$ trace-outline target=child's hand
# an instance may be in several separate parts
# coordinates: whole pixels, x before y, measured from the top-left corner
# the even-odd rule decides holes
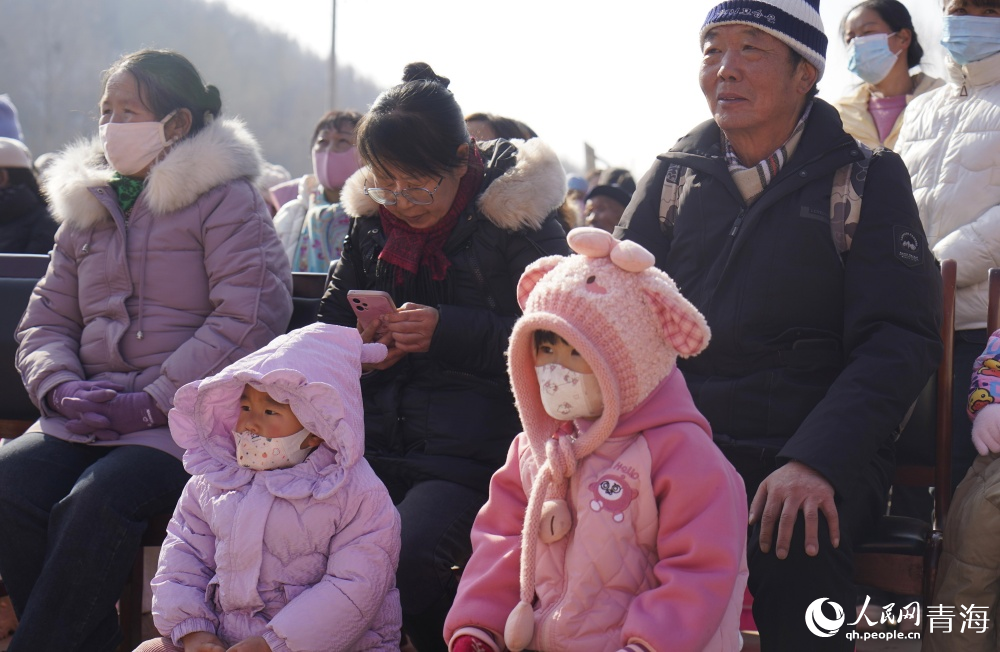
[[[263,638],[259,636],[254,636],[246,639],[229,648],[226,652],[271,652],[271,648]]]
[[[972,442],[980,455],[987,455],[991,453],[1000,453],[1000,404],[990,404],[976,413],[972,428]]]
[[[222,641],[214,634],[207,632],[193,632],[183,636],[180,640],[185,652],[225,652],[226,648]]]
[[[383,344],[387,347],[388,351],[386,358],[380,362],[376,363],[366,363],[362,364],[362,371],[367,372],[387,369],[397,363],[407,353],[396,348],[391,334],[383,327],[383,319],[379,318],[370,323],[368,327],[360,331],[363,342],[368,343],[375,342]]]

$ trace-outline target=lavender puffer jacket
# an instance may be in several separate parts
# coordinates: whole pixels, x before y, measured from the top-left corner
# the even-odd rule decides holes
[[[176,643],[188,632],[214,632],[228,647],[251,636],[262,636],[274,652],[398,651],[402,615],[395,580],[400,546],[400,519],[388,493],[363,457],[364,436],[360,383],[362,355],[378,349],[378,355],[364,361],[385,358],[383,345],[363,345],[356,329],[314,324],[287,334],[210,378],[181,388],[169,417],[174,440],[185,449],[184,466],[192,474],[170,522],[153,583],[153,619],[158,630]],[[247,384],[288,405],[304,427],[324,441],[304,461],[288,469],[256,471],[237,465],[232,431],[238,416],[241,392]]]
[[[30,429],[72,441],[102,445],[143,444],[181,456],[166,427],[128,434],[113,442],[93,442],[91,437],[68,433],[64,418],[48,409],[44,396],[60,383],[78,379],[106,380],[125,386],[127,392],[147,391],[165,413],[171,408],[175,390],[187,383],[211,374],[260,347],[286,330],[291,313],[291,273],[265,204],[250,181],[259,173],[261,161],[257,142],[238,120],[217,120],[179,143],[152,169],[127,221],[108,182],[114,173],[103,158],[99,141],[76,143],[62,153],[44,181],[59,228],[49,269],[35,289],[16,333],[20,344],[15,361],[31,398],[43,415]]]

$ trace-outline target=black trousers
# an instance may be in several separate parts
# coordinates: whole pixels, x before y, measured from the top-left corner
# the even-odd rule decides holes
[[[851,652],[856,644],[844,635],[855,628],[848,624],[855,622],[856,587],[853,581],[853,562],[852,547],[871,533],[884,510],[893,466],[891,447],[886,447],[863,469],[849,494],[836,496],[840,530],[840,544],[836,549],[831,545],[827,521],[821,513],[819,520],[819,553],[814,557],[807,556],[804,549],[804,519],[800,513],[797,519],[788,556],[782,561],[775,556],[773,542],[769,553],[763,553],[759,547],[760,522],[749,529],[748,553],[749,587],[754,598],[753,615],[759,631],[762,652]],[[772,451],[742,447],[734,448],[723,446],[722,450],[744,479],[750,502],[761,482],[778,467]],[[843,624],[834,636],[822,637],[811,632],[806,626],[806,612],[812,603],[823,598],[839,605],[844,617]],[[824,603],[823,615],[832,620],[836,617],[836,607]]]

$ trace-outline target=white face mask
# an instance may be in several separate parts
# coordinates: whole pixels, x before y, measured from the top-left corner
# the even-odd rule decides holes
[[[99,126],[99,134],[106,158],[113,169],[123,176],[135,175],[151,164],[173,140],[167,142],[164,132],[164,124],[173,117],[176,111],[172,112],[159,121],[123,123],[107,123]]]
[[[579,373],[554,363],[535,367],[541,394],[542,405],[546,412],[555,419],[566,421],[578,418],[594,418],[603,412],[603,398],[595,375]]]
[[[886,78],[892,69],[901,53],[893,53],[888,45],[888,38],[894,34],[877,33],[856,37],[850,41],[847,49],[849,70],[870,84],[878,84]]]
[[[267,438],[248,431],[234,432],[237,462],[241,466],[259,471],[291,467],[303,461],[313,449],[300,447],[310,433],[305,428],[295,433],[286,437],[276,438]]]

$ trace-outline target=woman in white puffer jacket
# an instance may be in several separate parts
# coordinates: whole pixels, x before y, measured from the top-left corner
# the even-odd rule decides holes
[[[972,364],[985,346],[987,338],[988,269],[1000,266],[1000,50],[995,34],[1000,34],[1000,14],[997,6],[974,6],[962,0],[949,0],[946,4],[945,28],[942,42],[949,51],[946,61],[950,79],[947,85],[914,99],[907,108],[897,148],[909,170],[914,194],[928,242],[938,260],[953,259],[958,263],[958,286],[956,300],[956,334],[954,355],[953,456],[952,486],[961,480],[975,456],[965,407]],[[950,35],[966,31],[970,26],[994,37],[953,39]]]

